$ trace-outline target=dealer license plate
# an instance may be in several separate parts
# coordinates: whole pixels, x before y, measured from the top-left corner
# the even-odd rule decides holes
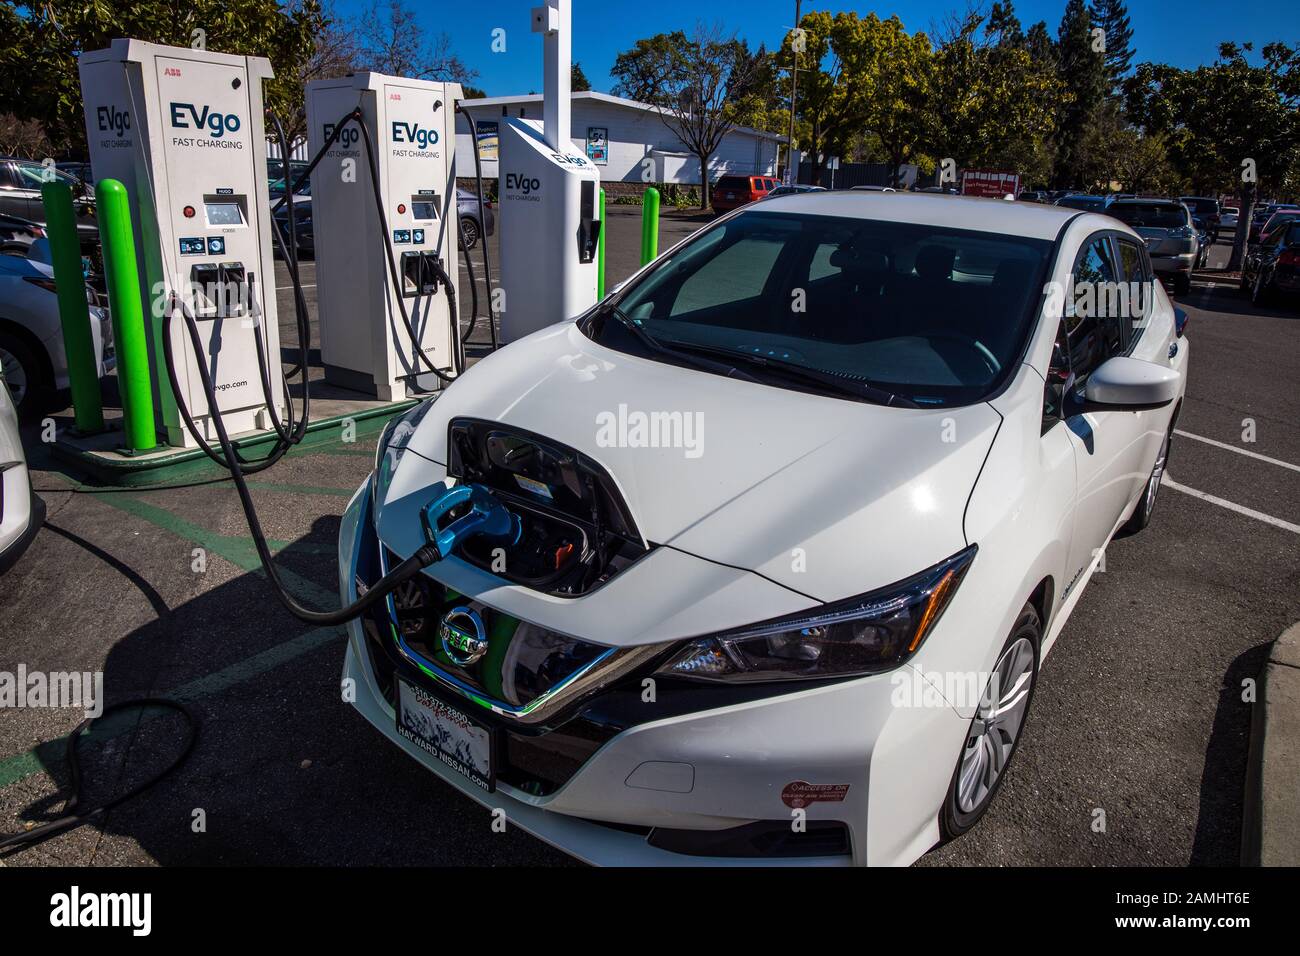
[[[397,733],[440,760],[443,764],[468,778],[489,793],[495,790],[492,731],[420,689],[399,678],[396,714]]]

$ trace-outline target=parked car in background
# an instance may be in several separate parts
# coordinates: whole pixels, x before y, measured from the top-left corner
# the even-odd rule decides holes
[[[1198,255],[1195,267],[1199,269],[1205,267],[1208,260],[1208,255],[1213,242],[1206,224],[1200,217],[1193,216],[1193,227],[1197,234],[1198,244]]]
[[[1104,212],[1108,204],[1108,198],[1099,195],[1087,194],[1070,194],[1057,199],[1054,204],[1060,206],[1091,212]]]
[[[477,197],[467,189],[457,188],[457,209],[460,233],[460,248],[467,250],[473,248],[485,232],[489,237],[495,232],[495,217],[492,201],[485,200],[482,215],[479,215]],[[294,222],[298,256],[303,259],[314,259],[314,233],[312,199],[309,195],[295,194],[294,211]],[[286,236],[288,231],[288,204],[275,211],[275,218]],[[279,247],[276,243],[275,252],[279,256]]]
[[[794,195],[815,192],[827,191],[825,187],[807,184],[781,184],[766,194],[765,198],[771,198],[786,195]]]
[[[1190,289],[1191,274],[1199,259],[1199,241],[1193,225],[1190,209],[1180,201],[1169,199],[1134,199],[1115,200],[1106,210],[1107,214],[1130,226],[1145,240],[1154,270],[1158,276],[1171,280],[1176,294],[1186,294]]]
[[[277,199],[284,194],[285,189],[284,180],[284,168],[282,162],[278,159],[267,159],[268,177],[268,190],[272,199]],[[306,171],[309,165],[306,161],[290,160],[290,174],[295,184]],[[295,195],[310,196],[310,179],[306,179],[295,191]]]
[[[1253,303],[1263,306],[1284,297],[1294,303],[1300,295],[1300,219],[1292,219],[1281,229],[1271,233],[1268,240],[1251,249],[1245,257],[1240,284],[1242,289],[1248,292]]]
[[[4,374],[0,371],[0,575],[8,571],[26,550],[44,521],[45,505],[33,489],[21,441],[18,416],[4,380]]]
[[[1273,213],[1261,227],[1259,233],[1259,244],[1266,245],[1272,243],[1281,229],[1285,229],[1288,224],[1300,218],[1300,208],[1283,209]]]
[[[92,191],[94,184],[92,165],[88,162],[71,161],[55,163],[56,168],[82,181]]]
[[[50,176],[68,185],[72,192],[77,218],[78,235],[83,252],[97,247],[99,242],[98,228],[94,216],[93,195],[88,187],[77,177],[55,167],[48,167],[35,161],[11,157],[0,157],[0,213],[25,219],[42,225],[46,222],[41,189]]]
[[[711,198],[713,209],[719,213],[729,212],[739,207],[763,198],[780,184],[772,177],[754,175],[750,176],[724,175],[717,180],[713,187]]]
[[[1211,241],[1217,241],[1218,234],[1221,223],[1221,205],[1218,199],[1209,197],[1183,196],[1178,199],[1191,209],[1194,217],[1199,217],[1204,223]]]
[[[1022,201],[1032,202],[1046,204],[1052,204],[1049,192],[1036,190],[1023,190],[1017,198]]]
[[[20,416],[25,417],[42,411],[51,394],[70,387],[52,268],[47,263],[15,255],[0,255],[0,362],[9,392]],[[107,310],[97,306],[94,289],[87,285],[86,290],[96,364],[101,377],[115,365],[112,333]]]
[[[467,189],[457,187],[457,205],[461,238],[461,248],[467,250],[474,248],[483,235],[492,236],[495,230],[495,219],[493,203],[489,200],[484,199],[484,207],[480,213],[476,194]]]
[[[1279,212],[1287,212],[1300,210],[1300,206],[1292,204],[1269,203],[1256,205],[1252,219],[1248,236],[1248,242],[1255,243],[1260,241],[1261,232],[1272,216]]]
[[[1224,206],[1221,211],[1220,220],[1220,230],[1235,230],[1237,228],[1239,216],[1239,208],[1232,206]]]
[[[879,185],[857,185],[850,187],[850,191],[891,193],[896,192],[895,188]]]

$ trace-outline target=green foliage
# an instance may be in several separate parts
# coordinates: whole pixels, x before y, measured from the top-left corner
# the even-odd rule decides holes
[[[1300,49],[1274,43],[1265,48],[1263,64],[1252,64],[1248,59],[1249,45],[1224,44],[1215,63],[1189,71],[1162,64],[1142,63],[1126,85],[1127,112],[1146,131],[1168,137],[1172,160],[1197,190],[1231,190],[1240,186],[1243,163],[1252,159],[1258,183],[1272,192],[1294,193],[1300,186],[1292,177],[1300,147],[1300,115],[1297,110]]]
[[[932,94],[933,110],[929,149],[934,155],[953,158],[960,167],[1007,168],[1018,172],[1023,159],[1042,155],[1040,145],[1054,132],[1058,119],[1057,108],[1070,97],[1050,55],[1035,57],[1030,48],[1031,35],[1024,35],[1004,17],[1001,23],[989,23],[981,33],[982,19],[978,14],[967,17],[955,32],[936,52]]]
[[[661,120],[690,150],[700,163],[701,182],[707,185],[710,160],[725,135],[739,123],[738,111],[755,95],[755,85],[767,62],[765,53],[751,54],[746,43],[723,33],[721,28],[698,25],[689,37],[681,31],[646,38],[618,56],[610,73],[616,80],[615,94],[657,106]],[[709,190],[702,190],[701,208],[709,209]]]
[[[574,60],[571,70],[571,92],[577,92],[590,91],[592,88],[588,79],[582,69],[580,62]]]
[[[1093,25],[1104,31],[1105,47],[1103,54],[1105,73],[1112,93],[1119,94],[1124,79],[1130,72],[1134,55],[1132,47],[1133,32],[1124,0],[1094,0],[1089,9]]]
[[[84,149],[84,125],[77,59],[81,52],[107,47],[114,38],[128,37],[187,48],[201,39],[208,50],[269,57],[277,77],[266,89],[267,105],[281,115],[293,116],[301,111],[303,96],[298,70],[312,55],[315,36],[325,22],[318,0],[296,0],[284,6],[274,0],[189,0],[184,4],[155,0],[51,0],[18,3],[0,0],[0,112],[42,122],[55,150],[72,152]]]

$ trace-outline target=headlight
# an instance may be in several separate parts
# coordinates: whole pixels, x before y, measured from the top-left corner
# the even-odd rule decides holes
[[[693,640],[657,672],[662,675],[731,682],[802,679],[862,675],[894,669],[915,653],[949,604],[978,549],[973,545],[944,562],[898,584],[854,598],[828,604],[792,615]]]
[[[412,408],[403,414],[390,420],[382,431],[376,448],[374,490],[374,503],[382,502],[384,494],[406,448],[423,418],[436,400],[436,396]]]

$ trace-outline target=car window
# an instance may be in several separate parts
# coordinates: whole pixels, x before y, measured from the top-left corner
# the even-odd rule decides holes
[[[47,167],[41,164],[31,163],[14,163],[12,169],[18,174],[19,188],[39,190],[44,183],[52,180],[64,183],[70,186],[76,185],[78,180],[67,173],[52,167]]]
[[[1135,340],[1145,326],[1154,302],[1154,284],[1148,264],[1144,247],[1129,238],[1117,237],[1116,243],[1121,284],[1119,291],[1121,318],[1127,320],[1124,324],[1127,338],[1130,342]]]
[[[746,188],[746,180],[740,177],[734,176],[724,176],[719,179],[715,188],[733,190]]]
[[[1110,315],[1117,285],[1118,273],[1112,258],[1109,245],[1104,237],[1095,237],[1081,251],[1074,270],[1074,287],[1067,305],[1065,318],[1070,366],[1079,386],[1107,356],[1123,351],[1124,341],[1118,317]]]
[[[1149,203],[1121,203],[1113,205],[1110,209],[1110,215],[1136,228],[1140,227],[1172,229],[1187,225],[1190,217],[1189,211],[1181,205]]]

